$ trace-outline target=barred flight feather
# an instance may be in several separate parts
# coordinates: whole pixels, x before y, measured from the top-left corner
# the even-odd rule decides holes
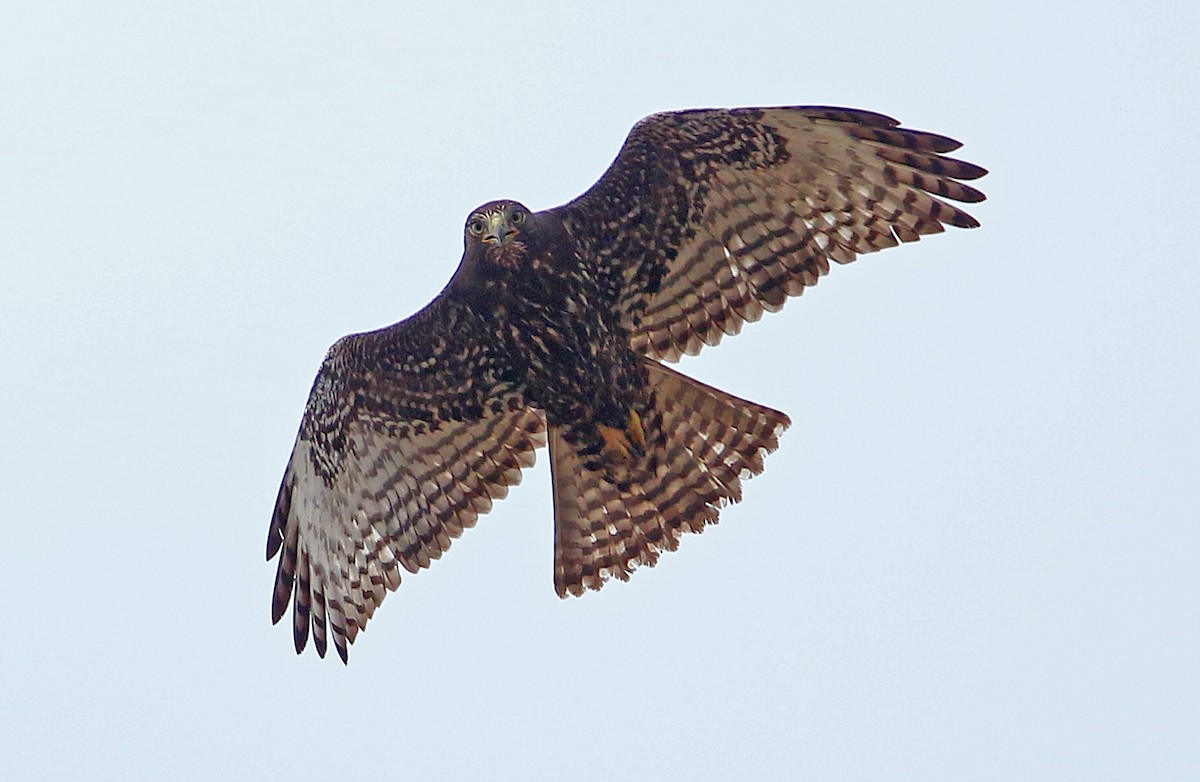
[[[741,500],[741,481],[762,473],[764,456],[778,448],[778,436],[791,422],[785,414],[716,390],[653,361],[646,360],[654,411],[647,423],[647,452],[626,463],[610,465],[608,471],[587,470],[569,427],[550,427],[550,448],[555,504],[555,587],[560,597],[600,589],[610,577],[625,581],[638,566],[654,566],[661,551],[676,550],[681,532],[702,532],[707,524],[717,524],[721,507]]]

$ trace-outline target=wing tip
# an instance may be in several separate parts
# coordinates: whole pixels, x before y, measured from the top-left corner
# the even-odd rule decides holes
[[[961,210],[956,210],[952,218],[949,222],[953,226],[964,229],[973,229],[981,227],[981,222],[971,214]]]
[[[269,526],[266,544],[266,561],[271,560],[279,551],[284,542],[287,522],[289,518],[293,492],[294,480],[290,462],[281,481]]]
[[[279,623],[286,612],[286,609],[288,602],[287,598],[281,601],[277,596],[272,601],[272,610],[271,615],[272,625],[275,625]]]
[[[955,160],[954,162],[959,166],[959,170],[955,172],[954,178],[961,180],[974,180],[982,178],[990,173],[988,169],[982,166],[967,161]]]

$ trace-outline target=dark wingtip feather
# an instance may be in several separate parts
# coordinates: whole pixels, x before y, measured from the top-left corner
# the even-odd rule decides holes
[[[288,599],[286,596],[281,599],[278,585],[273,596],[272,605],[272,624],[277,624],[282,618],[286,610],[288,603]]]
[[[976,228],[981,224],[967,212],[941,200],[933,199],[932,207],[929,212],[929,216],[933,221],[932,225],[946,224],[961,228]],[[940,232],[940,227],[934,232]]]
[[[951,152],[961,147],[962,143],[949,137],[934,133],[903,128],[885,128],[865,126],[846,126],[845,131],[853,137],[890,145],[900,148],[939,153]]]
[[[868,126],[895,127],[900,124],[899,120],[881,113],[867,110],[830,106],[798,106],[793,108],[815,118],[839,122],[853,123]]]
[[[922,131],[909,131],[912,135],[920,134],[923,138],[919,143],[926,145],[935,152],[942,153],[950,152],[958,149],[963,146],[962,142],[946,136]]]
[[[266,546],[266,557],[268,561],[277,554],[284,539],[284,532],[289,514],[292,494],[290,468],[285,474],[280,486],[268,531]]]
[[[312,633],[314,645],[320,658],[324,659],[327,647],[327,633],[326,602],[323,590],[319,585],[313,585],[311,595],[311,613]]]
[[[958,220],[951,223],[957,227],[971,229],[980,227],[981,223],[973,216],[965,212],[960,211]]]
[[[307,554],[300,557],[295,589],[295,598],[293,602],[293,628],[294,644],[298,654],[306,647],[310,631],[311,621],[311,574]]]
[[[272,599],[272,623],[277,624],[285,613],[292,594],[295,578],[295,570],[296,552],[290,548],[286,548],[279,561]]]
[[[932,174],[939,177],[960,180],[975,180],[987,174],[987,170],[978,165],[954,158],[941,155],[915,151],[886,145],[877,145],[874,153],[882,159],[895,163],[925,174]]]
[[[295,603],[295,609],[293,625],[293,631],[294,647],[297,654],[301,654],[306,647],[308,642],[310,622],[307,614],[302,614],[299,602]]]
[[[965,161],[954,159],[947,159],[947,161],[955,164],[956,169],[953,173],[954,178],[962,180],[973,180],[981,178],[989,173],[987,169],[981,166]]]
[[[986,200],[986,195],[978,189],[960,183],[953,188],[954,192],[953,197],[954,199],[964,203],[978,203]]]

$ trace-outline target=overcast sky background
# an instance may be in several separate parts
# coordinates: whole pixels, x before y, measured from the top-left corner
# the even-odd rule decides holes
[[[1194,3],[691,3],[508,3],[409,11],[394,3],[31,3],[7,8],[0,29],[0,592],[0,775],[7,779],[401,778],[646,779],[1200,779],[1200,286],[1196,214],[1200,151],[1200,11]],[[273,565],[262,560],[268,517],[314,372],[334,339],[409,316],[441,289],[459,260],[463,219],[480,202],[506,196],[543,209],[573,198],[600,176],[637,118],[668,108],[797,103],[867,107],[967,142],[958,155],[989,168],[978,231],[954,231],[839,267],[814,291],[681,368],[712,384],[788,412],[796,424],[723,522],[625,583],[567,602],[553,595],[551,498],[546,458],[434,568],[404,580],[351,650],[350,665],[292,652],[290,628],[268,621]]]

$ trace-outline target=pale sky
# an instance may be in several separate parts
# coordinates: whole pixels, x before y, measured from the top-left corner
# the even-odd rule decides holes
[[[414,12],[393,3],[32,3],[6,9],[0,27],[0,490],[0,588],[9,604],[0,632],[0,775],[5,779],[659,779],[974,780],[1200,779],[1200,248],[1194,215],[1200,167],[1200,11],[1194,3],[762,3],[477,4]],[[563,602],[552,591],[552,515],[546,458],[440,561],[391,594],[343,664],[293,653],[290,628],[268,620],[274,565],[263,561],[267,522],[310,384],[326,348],[340,336],[401,320],[436,295],[458,264],[463,219],[480,202],[507,196],[544,209],[576,197],[602,173],[637,118],[676,107],[828,103],[875,110],[966,142],[957,155],[989,168],[978,231],[953,231],[836,268],[814,291],[680,368],[704,381],[789,413],[795,423],[737,507],[630,582]]]

